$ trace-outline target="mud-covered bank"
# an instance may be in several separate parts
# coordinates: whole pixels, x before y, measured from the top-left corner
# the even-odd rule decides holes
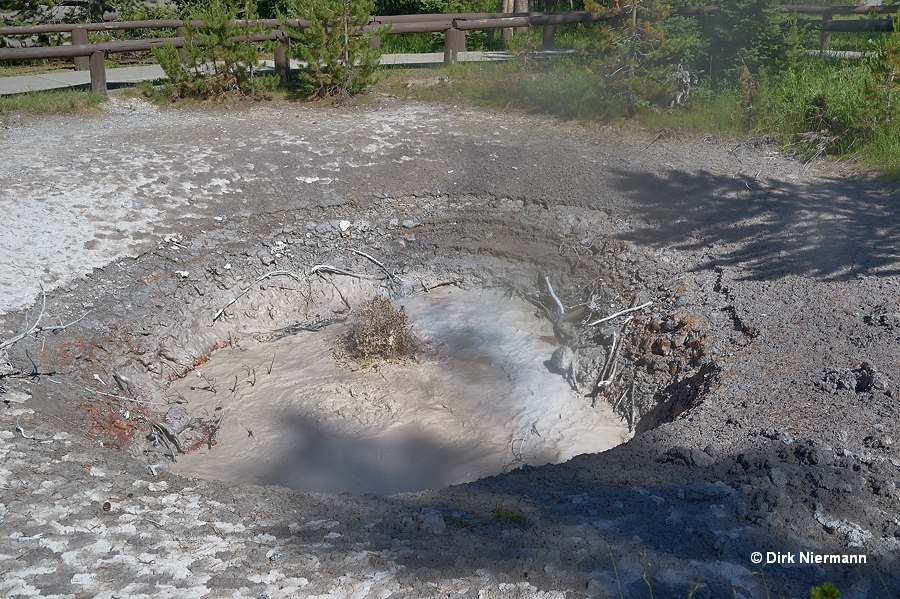
[[[804,596],[810,585],[832,580],[846,596],[887,597],[898,589],[890,559],[897,551],[897,362],[893,195],[862,181],[828,172],[828,164],[800,165],[768,149],[711,140],[691,143],[624,139],[621,132],[577,130],[532,119],[384,102],[378,107],[334,111],[284,106],[228,112],[150,111],[140,104],[115,104],[118,113],[29,121],[1,133],[24,148],[4,170],[3,203],[11,217],[1,277],[8,309],[39,299],[37,306],[5,316],[4,340],[30,327],[41,308],[39,279],[49,291],[43,326],[75,325],[27,337],[11,346],[3,384],[11,401],[3,408],[0,552],[13,560],[1,583],[8,596],[353,596],[479,596],[620,596],[646,595],[645,571],[657,596],[686,596],[692,580],[708,585],[694,596]],[[539,281],[548,275],[561,298],[583,300],[589,284],[610,311],[653,301],[635,320],[621,358],[630,362],[647,432],[610,451],[439,490],[391,497],[301,494],[280,489],[185,480],[167,471],[165,452],[146,438],[148,415],[168,407],[167,384],[202,371],[211,350],[240,348],[240,340],[335,317],[383,283],[353,283],[341,275],[309,276],[322,263],[374,276],[382,270],[348,248],[369,252],[407,284],[400,296],[452,280],[471,287],[520,292],[548,301]],[[865,567],[754,565],[752,551],[867,555]],[[98,446],[131,439],[125,453]],[[129,406],[122,396],[166,404]],[[50,143],[52,135],[68,137],[70,150]],[[298,274],[256,282],[274,270]],[[226,395],[231,381],[215,381]]]

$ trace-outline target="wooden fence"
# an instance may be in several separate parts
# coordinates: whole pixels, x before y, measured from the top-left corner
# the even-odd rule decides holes
[[[71,45],[44,47],[0,48],[0,61],[23,61],[62,58],[73,58],[76,70],[90,70],[92,91],[106,94],[105,56],[114,53],[144,51],[169,44],[179,48],[184,45],[185,22],[180,20],[149,20],[75,24],[54,24],[0,27],[0,37],[25,36],[52,33],[68,33],[71,37]],[[542,47],[553,48],[556,25],[583,23],[601,20],[614,21],[628,18],[624,14],[600,16],[588,11],[571,11],[555,13],[471,13],[383,16],[373,16],[363,31],[373,31],[390,24],[389,34],[399,34],[443,32],[445,36],[444,51],[445,64],[456,62],[459,52],[465,50],[466,31],[539,26],[543,28]],[[820,30],[820,49],[828,50],[832,32],[889,32],[893,30],[893,19],[840,20],[833,17],[842,15],[897,14],[899,6],[857,6],[829,7],[798,5],[783,5],[775,8],[790,14],[816,16],[820,18],[810,24]],[[289,73],[288,51],[290,40],[281,21],[270,19],[239,23],[263,28],[268,32],[235,38],[247,42],[276,41],[275,62],[276,73],[286,81]],[[176,37],[115,41],[91,44],[88,39],[88,32],[118,32],[143,29],[175,29]],[[718,9],[713,6],[676,7],[676,12],[685,16],[714,15]],[[287,23],[294,27],[308,27],[309,21],[293,20]],[[203,22],[195,21],[194,26],[202,26]]]
[[[0,48],[0,61],[24,61],[57,58],[74,58],[76,70],[90,70],[92,91],[106,94],[105,54],[144,51],[168,45],[180,48],[185,44],[183,20],[149,20],[77,24],[56,24],[0,27],[0,36],[28,36],[50,33],[70,33],[73,44],[48,47]],[[465,31],[518,27],[542,26],[544,47],[553,47],[556,25],[608,20],[616,17],[601,17],[588,11],[571,11],[558,13],[477,13],[377,16],[372,17],[362,31],[374,31],[390,24],[389,34],[401,34],[443,32],[445,36],[444,53],[444,64],[456,62],[459,52],[465,51]],[[278,41],[274,57],[276,73],[286,81],[289,71],[288,51],[290,40],[280,20],[256,20],[239,24],[270,29],[267,33],[236,37],[236,41]],[[139,29],[176,29],[175,37],[88,43],[88,32],[121,31]],[[294,27],[307,27],[309,21],[289,20],[287,24]],[[203,22],[195,21],[193,25],[202,27]]]

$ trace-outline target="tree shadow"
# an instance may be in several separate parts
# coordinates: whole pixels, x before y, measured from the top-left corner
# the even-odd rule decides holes
[[[696,266],[697,270],[718,266],[734,266],[746,271],[744,279],[774,280],[792,275],[807,276],[826,281],[849,280],[861,275],[890,276],[900,272],[900,249],[895,245],[900,233],[900,214],[897,195],[869,183],[851,179],[827,178],[809,182],[759,179],[745,175],[726,176],[705,171],[691,172],[672,170],[663,175],[650,172],[612,169],[613,187],[630,200],[634,211],[647,224],[622,238],[659,248],[673,248],[707,255],[707,261]]]
[[[623,467],[622,460],[606,460],[607,454],[578,456],[566,464],[528,468],[458,486],[431,499],[392,498],[416,514],[442,514],[452,540],[440,542],[457,548],[473,572],[481,568],[528,583],[545,592],[562,591],[608,597],[806,597],[811,587],[831,580],[849,596],[891,598],[900,582],[890,562],[863,548],[827,549],[805,535],[797,536],[786,523],[802,530],[807,526],[787,521],[790,511],[759,510],[754,497],[720,481],[711,482],[709,473],[684,463],[678,465],[664,458],[630,466],[641,468],[645,481],[637,485],[615,469]],[[399,560],[414,577],[416,571],[443,570],[449,560],[445,552],[430,550],[435,538],[428,525],[399,534],[409,542],[407,556]],[[798,565],[801,551],[819,555],[858,554],[867,556],[866,565]],[[816,510],[849,522],[859,518],[855,508],[830,502],[820,491]],[[733,467],[736,463],[764,462],[771,459],[764,454],[724,455],[708,466],[714,470]],[[756,551],[763,553],[763,564],[754,564],[751,556]],[[703,587],[691,595],[692,582],[701,582]],[[524,523],[504,515],[522,513]],[[808,527],[820,526],[810,514]]]

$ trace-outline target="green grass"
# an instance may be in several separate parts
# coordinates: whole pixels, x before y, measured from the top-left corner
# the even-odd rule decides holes
[[[0,114],[12,112],[19,112],[32,114],[69,113],[81,111],[95,107],[105,100],[104,96],[90,92],[73,90],[60,90],[57,91],[33,92],[8,96],[0,96]]]
[[[660,99],[641,102],[631,114],[626,111],[624,93],[607,85],[605,67],[600,61],[581,58],[565,58],[538,61],[521,59],[504,63],[465,63],[431,72],[431,76],[441,75],[449,79],[447,83],[418,88],[413,94],[419,99],[541,114],[588,123],[625,123],[655,132],[663,131],[690,136],[767,136],[781,140],[786,150],[805,160],[827,155],[854,160],[864,168],[892,180],[900,180],[900,123],[886,114],[883,83],[867,62],[811,59],[775,75],[755,77],[756,86],[748,95],[736,88],[712,89],[703,83],[693,88],[691,101],[685,106],[671,111]],[[899,86],[893,97],[894,115],[900,108],[900,90]]]
[[[496,507],[493,512],[491,517],[476,519],[467,519],[445,514],[443,517],[445,521],[458,527],[469,527],[486,525],[498,523],[505,524],[510,524],[518,526],[524,526],[527,522],[525,516],[518,510],[501,507]]]

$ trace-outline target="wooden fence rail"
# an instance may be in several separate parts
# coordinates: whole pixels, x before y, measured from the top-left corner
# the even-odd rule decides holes
[[[77,24],[50,24],[31,26],[0,26],[0,36],[28,36],[50,33],[70,33],[72,45],[40,47],[0,48],[0,61],[23,61],[56,58],[74,58],[76,70],[90,70],[92,90],[106,94],[105,57],[107,53],[144,51],[166,45],[182,47],[184,42],[185,21],[172,19],[140,21],[119,21]],[[378,16],[372,16],[363,31],[373,31],[385,25],[391,25],[390,34],[441,32],[445,33],[444,56],[445,63],[455,63],[459,53],[465,50],[465,31],[539,26],[543,28],[543,48],[553,48],[556,25],[602,21],[619,21],[628,15],[599,16],[588,11],[570,11],[557,13],[472,13]],[[830,46],[832,32],[893,32],[893,19],[844,20],[834,19],[838,15],[897,14],[899,6],[829,6],[783,5],[775,8],[790,14],[816,15],[822,17],[818,23],[821,50],[827,50]],[[278,40],[275,55],[275,70],[285,80],[289,70],[287,47],[290,41],[280,20],[260,19],[238,24],[271,29],[266,33],[252,35],[249,41]],[[117,32],[140,29],[175,29],[176,37],[116,41],[92,44],[88,43],[88,32]],[[714,15],[718,9],[713,6],[692,6],[673,9],[683,16]],[[293,20],[287,23],[295,27],[308,27],[309,21]],[[192,21],[192,26],[203,27],[202,21]]]
[[[71,33],[72,45],[42,47],[0,48],[0,61],[23,61],[56,58],[74,58],[76,70],[90,70],[92,91],[106,94],[105,56],[109,53],[144,51],[167,45],[182,47],[184,43],[184,22],[180,20],[149,20],[78,24],[59,24],[28,27],[0,27],[0,36],[29,35],[40,33]],[[417,15],[373,16],[363,31],[373,31],[390,24],[389,34],[443,32],[445,36],[444,55],[445,63],[457,62],[459,52],[465,51],[465,32],[469,30],[532,26],[543,26],[545,47],[553,47],[555,25],[607,20],[615,17],[600,17],[588,11],[571,11],[563,13],[472,13]],[[287,47],[290,41],[280,20],[266,19],[237,23],[243,26],[270,28],[271,32],[249,36],[252,42],[271,40],[279,41],[275,54],[275,71],[284,79],[288,78],[289,66]],[[176,29],[176,37],[115,41],[92,44],[88,43],[88,32],[135,30],[137,29]],[[309,21],[291,20],[286,24],[296,27],[309,27]],[[202,21],[192,21],[193,26],[202,27]],[[248,38],[242,35],[234,39],[244,42]]]

